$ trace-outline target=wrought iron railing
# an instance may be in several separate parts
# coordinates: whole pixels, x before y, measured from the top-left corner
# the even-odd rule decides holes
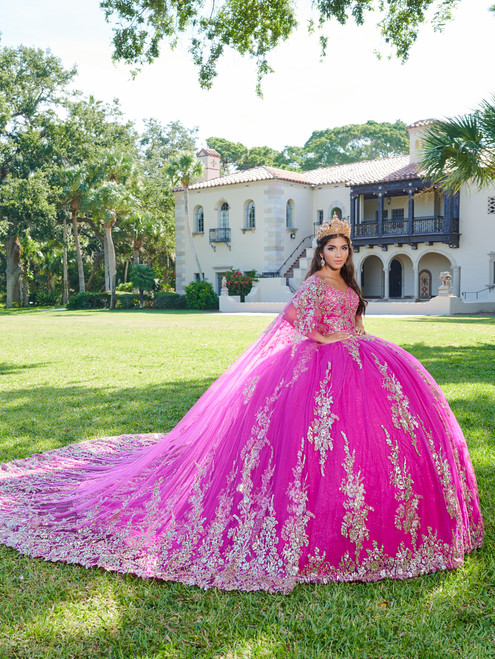
[[[364,222],[361,224],[356,224],[354,227],[354,237],[373,237],[378,235],[378,222]]]
[[[413,219],[412,226],[412,235],[428,235],[459,232],[459,219],[451,219],[446,227],[443,216],[430,216],[428,217],[417,217]],[[406,236],[410,234],[409,222],[408,218],[397,220],[383,220],[381,236],[387,237],[394,236]],[[378,228],[378,222],[372,221],[365,221],[354,226],[354,238],[374,238],[379,237]]]
[[[400,235],[406,235],[408,232],[408,221],[403,219],[399,220],[385,220],[383,223],[383,235],[393,235],[391,236]]]
[[[444,218],[440,216],[435,216],[431,217],[426,217],[414,218],[413,223],[413,234],[428,234],[439,233],[443,232],[444,226],[443,228]]]
[[[209,243],[226,243],[231,242],[231,227],[223,227],[221,228],[213,228],[209,230]]]

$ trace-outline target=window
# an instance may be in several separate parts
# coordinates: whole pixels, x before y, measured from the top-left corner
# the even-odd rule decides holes
[[[228,228],[229,226],[229,207],[228,203],[224,202],[221,206],[220,211],[220,228]]]
[[[488,200],[488,211],[487,209],[488,214],[495,214],[495,197],[489,197]]]
[[[203,208],[202,206],[198,206],[195,211],[195,232],[200,233],[204,233],[204,213]]]
[[[294,226],[293,221],[293,202],[292,200],[288,200],[286,206],[286,226],[287,228],[291,228]]]
[[[386,220],[388,219],[388,209],[384,209],[383,212],[383,219]],[[378,211],[379,210],[375,211],[375,221],[378,221]]]
[[[320,226],[323,222],[324,216],[324,211],[322,210],[317,210],[317,222]]]
[[[253,201],[251,201],[247,204],[246,209],[246,222],[245,224],[246,228],[250,229],[254,229],[255,227],[255,205]]]
[[[398,209],[392,209],[392,220],[400,220],[404,219],[404,209],[402,208]]]

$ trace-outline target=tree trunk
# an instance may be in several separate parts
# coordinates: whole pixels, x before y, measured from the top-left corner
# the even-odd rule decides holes
[[[106,230],[104,230],[104,238],[103,242],[104,250],[104,262],[105,284],[105,291],[110,291],[110,280],[109,257],[109,253],[107,237]]]
[[[67,251],[67,223],[64,215],[63,224],[63,299],[62,301],[64,306],[68,304],[69,298],[69,287],[68,274]]]
[[[133,244],[134,261],[134,265],[139,265],[140,263],[140,251],[142,247],[143,241],[141,238],[135,238]]]
[[[127,259],[125,263],[124,276],[124,283],[127,283],[128,271],[129,262]]]
[[[94,258],[93,263],[92,271],[89,278],[87,283],[86,284],[86,290],[90,290],[93,280],[96,274],[96,272],[98,268],[104,260],[104,254],[105,253],[101,252]]]
[[[85,285],[84,270],[81,250],[78,230],[77,217],[79,203],[76,199],[71,205],[72,223],[74,239],[76,251],[77,264],[78,268],[79,288],[79,292],[84,293],[85,291]]]
[[[20,258],[21,248],[19,240],[17,236],[7,239],[5,244],[6,250],[6,276],[7,280],[6,285],[7,290],[6,307],[11,309],[15,302],[20,307],[21,301],[20,279],[23,273],[23,270],[20,264]]]
[[[29,281],[27,277],[24,268],[23,270],[23,274],[21,278],[20,286],[20,290],[21,306],[24,307],[29,307]]]
[[[188,235],[191,248],[192,252],[194,256],[198,267],[199,277],[200,281],[204,279],[203,274],[199,260],[195,247],[193,239],[191,226],[189,212],[189,204],[188,187],[184,185],[184,196],[185,216]]]
[[[112,235],[112,229],[115,223],[115,217],[109,223],[105,223],[105,234],[107,247],[108,259],[109,282],[110,286],[109,287],[111,294],[110,309],[114,309],[116,301],[116,261],[115,250]]]

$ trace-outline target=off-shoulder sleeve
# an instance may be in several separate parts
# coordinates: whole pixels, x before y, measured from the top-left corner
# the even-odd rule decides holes
[[[325,291],[324,287],[324,283],[320,281],[318,277],[313,276],[304,281],[300,288],[286,307],[283,313],[284,319],[292,325],[301,339],[306,337],[311,338],[316,340],[316,334],[318,322],[321,315],[321,308]]]

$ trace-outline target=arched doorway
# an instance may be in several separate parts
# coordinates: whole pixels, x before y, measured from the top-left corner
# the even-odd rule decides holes
[[[419,299],[426,300],[431,299],[431,285],[432,281],[431,272],[428,270],[424,269],[419,272]]]
[[[403,284],[402,282],[403,278],[402,265],[399,260],[393,259],[390,264],[389,275],[389,298],[402,298],[402,293]]]
[[[375,255],[370,255],[362,262],[361,279],[361,286],[364,298],[383,298],[383,289],[384,275],[383,264],[380,258]]]
[[[440,278],[440,272],[449,271],[452,275],[452,265],[449,259],[444,255],[438,252],[428,252],[421,257],[418,266],[419,273],[425,272],[424,279],[425,296],[428,277],[429,277],[429,282],[430,292],[428,297],[422,297],[421,288],[421,278],[419,282],[419,295],[420,299],[429,299],[430,297],[438,295],[438,289],[441,283]]]

